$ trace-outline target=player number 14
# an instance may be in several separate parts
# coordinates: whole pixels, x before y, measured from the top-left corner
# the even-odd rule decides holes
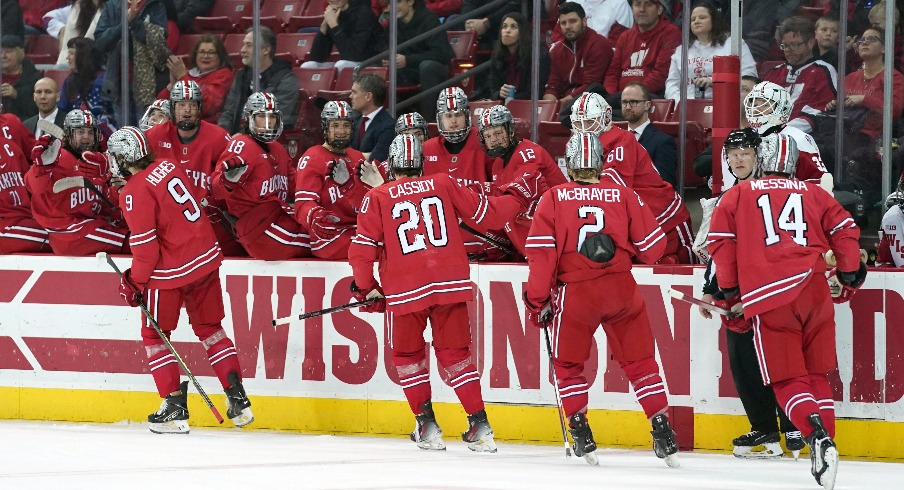
[[[781,230],[791,233],[793,241],[802,246],[807,246],[806,233],[808,226],[804,218],[802,195],[798,193],[791,193],[785,201],[777,220],[775,220],[769,195],[763,194],[757,200],[757,205],[761,210],[763,217],[766,235],[765,242],[767,246],[774,245],[780,241],[780,237],[776,231],[776,226]]]

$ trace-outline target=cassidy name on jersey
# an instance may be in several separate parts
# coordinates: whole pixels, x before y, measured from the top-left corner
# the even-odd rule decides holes
[[[389,194],[393,199],[404,196],[435,191],[435,186],[432,178],[427,180],[419,181],[410,181],[402,182],[389,188]]]

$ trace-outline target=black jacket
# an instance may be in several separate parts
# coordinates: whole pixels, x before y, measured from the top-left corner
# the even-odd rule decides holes
[[[329,58],[334,43],[339,52],[340,59],[350,61],[363,61],[385,50],[387,41],[384,30],[373,14],[369,4],[361,0],[352,0],[346,10],[341,12],[338,17],[338,25],[324,34],[319,30],[314,40],[309,57],[311,61],[324,62]]]
[[[665,181],[670,183],[673,187],[677,187],[676,171],[678,162],[677,147],[674,138],[664,133],[655,127],[652,122],[644,129],[638,141],[648,152],[658,172]]]
[[[364,153],[370,153],[368,160],[382,162],[387,160],[389,148],[395,135],[395,119],[388,113],[386,108],[382,108],[377,114],[367,127],[363,140],[359,141],[360,129],[362,121],[360,117],[354,122],[351,147]]]
[[[17,93],[16,97],[2,97],[3,112],[14,114],[22,120],[37,114],[38,110],[33,98],[34,84],[42,77],[41,73],[37,71],[33,63],[26,59],[23,61],[22,72],[18,80],[12,84]]]
[[[398,52],[406,57],[406,68],[416,69],[421,62],[431,60],[446,64],[455,56],[445,32],[438,33]],[[400,44],[440,25],[437,15],[426,9],[422,2],[416,2],[414,8],[414,14],[411,20],[406,24],[402,22],[398,22],[398,43]]]
[[[471,95],[471,100],[484,99],[500,100],[499,89],[506,82],[508,70],[504,60],[498,60],[494,59],[487,75],[485,83]],[[518,66],[519,82],[516,87],[515,99],[530,99],[531,93],[531,62]],[[550,56],[547,48],[541,45],[539,60],[539,97],[542,98],[550,71]]]
[[[297,77],[292,73],[291,63],[275,57],[272,65],[260,74],[260,90],[274,95],[285,128],[290,129],[294,127],[297,114],[299,82]],[[239,131],[243,107],[251,91],[251,67],[245,67],[238,71],[229,91],[217,124],[233,134]]]
[[[211,10],[216,0],[174,0],[173,3],[177,12],[176,23],[179,28],[181,33],[189,33],[194,32],[193,23],[195,18],[199,16],[206,16]]]

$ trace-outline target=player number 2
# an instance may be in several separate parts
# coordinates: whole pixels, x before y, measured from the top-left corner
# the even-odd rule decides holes
[[[599,233],[605,227],[604,214],[602,209],[596,206],[582,206],[578,208],[578,214],[581,219],[586,219],[590,217],[594,218],[594,222],[589,222],[582,225],[579,231],[577,247],[577,251],[580,251],[583,244],[588,235]]]
[[[185,185],[178,177],[170,180],[167,185],[168,190],[170,194],[177,203],[182,205],[189,204],[189,208],[181,211],[188,221],[193,222],[197,221],[201,216],[201,210]]]
[[[443,204],[437,196],[422,198],[417,206],[412,201],[404,201],[396,203],[392,209],[392,215],[394,219],[401,219],[404,212],[408,215],[407,220],[398,227],[397,232],[403,255],[425,249],[427,239],[435,247],[441,247],[447,245],[448,241]],[[408,232],[418,229],[420,222],[422,216],[426,230],[426,239],[424,233],[414,233],[409,241]]]
[[[806,233],[808,226],[804,219],[802,195],[798,193],[791,193],[786,200],[777,219],[774,222],[771,202],[767,194],[761,195],[757,200],[757,204],[763,215],[766,235],[765,242],[767,246],[774,245],[780,241],[780,237],[776,231],[776,226],[781,230],[791,233],[793,241],[802,246],[807,246]]]

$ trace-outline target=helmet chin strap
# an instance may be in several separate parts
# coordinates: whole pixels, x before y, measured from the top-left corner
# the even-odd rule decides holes
[[[181,120],[176,123],[177,129],[184,131],[191,131],[195,129],[199,126],[199,122],[195,121],[187,121]]]

